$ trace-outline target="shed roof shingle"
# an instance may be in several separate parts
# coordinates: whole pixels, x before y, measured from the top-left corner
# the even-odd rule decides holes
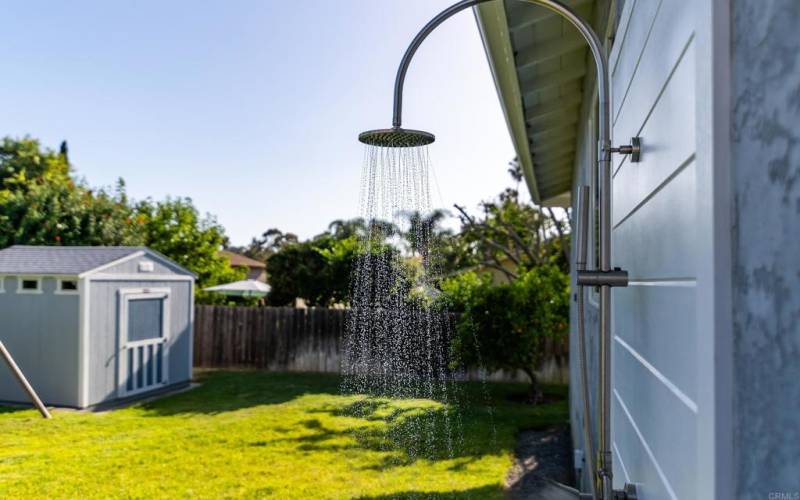
[[[0,251],[0,274],[54,274],[77,275],[94,269],[137,252],[146,250],[146,247],[119,247],[89,246],[78,247],[62,246],[32,246],[16,245]]]

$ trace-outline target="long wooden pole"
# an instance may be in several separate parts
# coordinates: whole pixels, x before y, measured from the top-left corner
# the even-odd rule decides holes
[[[2,342],[0,340],[0,352],[11,370],[24,390],[26,391],[34,404],[44,418],[48,419],[52,418],[51,415],[38,396]]]

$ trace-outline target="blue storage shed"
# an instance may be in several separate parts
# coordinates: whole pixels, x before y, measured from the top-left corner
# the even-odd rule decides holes
[[[0,337],[45,404],[82,408],[140,396],[189,384],[192,372],[193,291],[195,275],[159,253],[144,247],[73,247],[13,246],[0,251]],[[0,401],[28,402],[28,398],[4,364],[0,368]]]

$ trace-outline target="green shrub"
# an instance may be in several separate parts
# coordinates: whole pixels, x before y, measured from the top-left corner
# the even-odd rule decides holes
[[[563,338],[568,333],[569,315],[569,277],[554,265],[536,266],[508,284],[494,285],[471,272],[443,282],[443,295],[448,306],[463,311],[457,324],[453,347],[456,362],[464,366],[478,366],[491,370],[523,370],[531,379],[532,396],[538,400],[539,392],[535,372],[543,360],[545,338]]]

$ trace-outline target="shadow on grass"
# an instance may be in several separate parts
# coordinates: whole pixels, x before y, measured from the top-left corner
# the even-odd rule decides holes
[[[465,416],[451,408],[392,408],[388,401],[360,401],[345,408],[321,410],[334,416],[346,416],[357,419],[358,424],[347,430],[336,430],[317,428],[310,434],[297,438],[298,449],[308,452],[339,452],[347,450],[363,450],[385,453],[368,464],[360,466],[359,470],[383,471],[397,467],[411,466],[418,461],[451,461],[448,469],[452,472],[463,471],[471,464],[485,457],[507,453],[514,444],[508,439],[513,433],[503,432],[504,439],[497,440],[491,419],[485,417],[471,418],[469,422],[464,422]],[[349,438],[345,444],[341,444],[341,437]],[[380,421],[385,425],[374,425]]]
[[[299,437],[280,440],[295,443],[298,450],[306,452],[342,452],[350,450],[364,450],[386,453],[369,464],[359,467],[360,470],[375,470],[382,471],[396,467],[410,466],[419,460],[434,461],[450,460],[448,471],[457,472],[465,470],[472,464],[488,456],[506,455],[514,446],[514,438],[520,426],[543,427],[565,422],[567,413],[566,402],[536,407],[506,403],[499,412],[489,413],[485,408],[469,405],[454,408],[422,400],[418,405],[401,404],[386,398],[367,397],[344,406],[329,406],[307,410],[308,414],[324,414],[330,417],[347,417],[353,422],[347,429],[327,429],[322,421],[316,418],[300,422],[309,433]]]
[[[196,381],[202,385],[191,391],[140,404],[153,416],[167,416],[181,414],[217,414],[262,405],[286,403],[304,395],[317,394],[342,395],[340,388],[341,379],[338,375],[314,373],[285,373],[261,371],[206,371],[200,373]],[[482,384],[478,382],[458,383],[459,405],[463,408],[485,412],[487,407],[504,407],[535,408],[525,404],[511,404],[511,396],[525,391],[525,384]],[[566,386],[543,386],[544,393],[557,401],[566,400],[567,392]],[[369,412],[365,412],[361,418],[368,418]]]
[[[465,490],[444,492],[432,492],[412,491],[381,495],[355,497],[359,500],[387,500],[391,499],[398,500],[420,500],[424,499],[445,500],[455,500],[478,499],[492,498],[497,497],[500,490],[497,486],[485,486]]]
[[[28,407],[24,406],[18,406],[0,406],[0,414],[16,413],[24,411],[35,410],[37,409],[32,405]]]
[[[302,427],[304,434],[246,443],[252,447],[265,447],[280,443],[290,443],[299,451],[309,453],[361,450],[386,453],[367,465],[361,466],[361,470],[382,470],[410,465],[419,460],[437,461],[451,460],[450,470],[456,472],[487,456],[506,454],[514,448],[514,436],[520,429],[545,427],[564,422],[567,417],[566,388],[559,386],[545,387],[545,391],[560,402],[536,406],[509,401],[509,396],[524,389],[525,385],[464,383],[459,385],[459,405],[444,405],[428,400],[408,401],[375,396],[352,396],[360,398],[336,400],[303,410],[307,419],[285,423],[291,428],[274,429],[281,433]],[[161,416],[201,414],[212,415],[256,406],[286,403],[306,395],[322,395],[340,396],[340,377],[333,375],[302,373],[279,373],[250,371],[216,372],[203,372],[200,377],[201,387],[175,396],[143,404],[148,416]],[[414,492],[409,492],[404,498],[414,498]]]
[[[307,394],[339,394],[339,377],[334,375],[306,373],[278,373],[262,371],[210,371],[201,373],[197,380],[202,385],[196,389],[170,397],[142,404],[141,407],[148,409],[148,416],[168,416],[182,414],[217,414],[262,405],[285,403]]]

